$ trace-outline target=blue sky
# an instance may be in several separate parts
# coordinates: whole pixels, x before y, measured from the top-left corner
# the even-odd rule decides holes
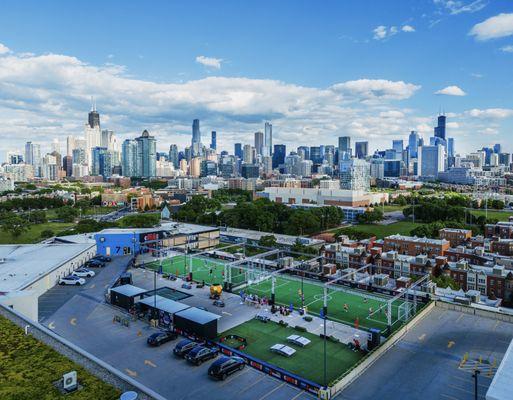
[[[112,129],[122,138],[134,136],[146,128],[157,136],[159,149],[163,150],[172,143],[189,144],[191,119],[201,117],[204,137],[212,129],[217,129],[220,145],[231,150],[234,141],[250,143],[254,130],[261,130],[266,119],[274,123],[275,143],[285,143],[290,146],[318,143],[335,144],[337,136],[349,134],[356,140],[369,140],[371,149],[389,147],[392,139],[405,138],[410,130],[417,128],[425,138],[430,134],[438,109],[443,108],[449,116],[449,134],[455,137],[458,151],[465,152],[500,141],[509,152],[513,149],[508,140],[513,131],[513,2],[504,0],[362,0],[358,1],[203,1],[172,2],[100,1],[77,2],[57,1],[19,1],[0,4],[0,112],[1,135],[12,139],[0,142],[0,152],[21,148],[26,139],[48,143],[57,136],[62,142],[68,134],[81,136],[91,94],[96,97],[104,128]]]

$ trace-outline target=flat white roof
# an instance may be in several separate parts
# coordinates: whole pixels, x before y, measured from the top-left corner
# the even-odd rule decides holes
[[[83,252],[96,246],[92,243],[73,243],[61,244],[53,243],[51,244],[39,243],[37,244],[0,245],[0,292],[9,292],[18,290],[22,290],[29,286],[63,264],[74,258]]]
[[[194,234],[213,231],[218,230],[219,228],[208,226],[204,226],[200,225],[183,223],[171,222],[165,222],[158,226],[151,228],[111,228],[105,229],[97,233],[97,235],[106,234],[132,234],[149,233],[159,231],[169,231],[174,234]]]
[[[513,380],[513,340],[507,350],[486,394],[486,400],[506,400],[511,399],[511,387]]]
[[[171,314],[174,314],[180,311],[190,308],[190,306],[184,304],[158,295],[147,297],[137,302],[137,303],[141,303],[154,308],[156,302],[156,308],[163,311],[167,312]]]
[[[111,292],[114,292],[128,297],[135,296],[139,295],[148,291],[148,290],[137,287],[129,284],[125,284],[111,289]]]

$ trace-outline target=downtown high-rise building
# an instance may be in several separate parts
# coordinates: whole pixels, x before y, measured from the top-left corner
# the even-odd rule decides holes
[[[356,191],[366,191],[370,190],[370,164],[364,160],[354,158],[339,161],[339,167],[340,185],[341,189]]]
[[[419,134],[415,131],[411,131],[409,136],[408,139],[408,154],[410,159],[412,159],[417,158],[419,143]]]
[[[254,146],[257,154],[259,155],[263,155],[264,145],[264,133],[259,131],[254,133]]]
[[[351,139],[349,136],[343,136],[338,138],[338,146],[339,160],[352,158]]]
[[[197,156],[201,155],[202,151],[201,134],[200,127],[200,123],[199,119],[195,119],[193,120],[192,129],[192,137],[191,148],[192,156]]]
[[[437,119],[437,125],[434,129],[434,136],[444,140],[446,140],[446,116],[444,115],[439,115]]]
[[[154,136],[150,136],[147,130],[144,130],[141,136],[135,139],[137,143],[137,161],[139,176],[143,178],[153,177],[156,176],[156,140]]]
[[[25,145],[25,163],[33,166],[34,176],[41,177],[41,150],[40,145],[29,141]]]
[[[277,168],[285,162],[286,150],[286,146],[282,144],[277,144],[275,145],[274,146],[274,151],[272,157],[272,167],[273,169]]]
[[[366,141],[357,141],[359,142],[355,142],[355,157],[361,159],[365,159],[368,155],[368,142]]]
[[[244,158],[243,157],[243,153],[242,144],[240,143],[235,143],[234,146],[234,155],[240,159]]]
[[[216,131],[212,131],[211,134],[211,141],[210,148],[212,149],[217,150],[217,133]]]
[[[440,144],[432,146],[423,146],[419,147],[418,154],[418,165],[417,169],[418,175],[425,178],[436,179],[439,172],[443,172],[445,169],[445,150],[443,145]]]
[[[273,151],[272,146],[272,124],[268,122],[266,122],[264,128],[264,138],[263,149],[262,154],[265,156],[271,156]]]
[[[122,172],[123,176],[130,177],[139,177],[137,158],[137,141],[129,139],[126,139],[122,145]]]
[[[175,144],[171,144],[169,148],[169,152],[168,157],[169,160],[173,165],[175,169],[178,169],[179,165],[179,155],[178,146]]]

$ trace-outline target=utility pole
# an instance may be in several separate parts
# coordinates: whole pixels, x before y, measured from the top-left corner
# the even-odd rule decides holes
[[[478,375],[480,374],[480,370],[475,370],[472,376],[474,379],[474,399],[477,400],[478,400]]]
[[[326,333],[327,328],[326,323],[327,325],[327,301],[328,289],[325,285],[324,290],[324,301],[323,308],[324,330],[324,338],[323,336],[324,342],[324,387],[327,388],[327,356],[326,341],[327,331]]]

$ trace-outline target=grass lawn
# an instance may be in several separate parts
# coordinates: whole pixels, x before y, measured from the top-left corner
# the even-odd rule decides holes
[[[367,224],[360,224],[351,226],[351,228],[358,231],[376,235],[378,239],[395,234],[410,235],[411,230],[423,224],[424,223],[415,223],[415,224],[411,221],[400,221],[389,225]]]
[[[119,398],[120,392],[113,387],[95,377],[81,367],[31,336],[25,336],[23,331],[5,318],[0,317],[0,398],[25,400],[34,399],[92,399],[113,400]],[[79,382],[83,389],[72,394],[63,395],[53,386],[53,382],[57,381],[66,373],[76,369]]]
[[[74,223],[61,223],[50,222],[41,224],[34,225],[30,225],[28,231],[21,234],[18,238],[13,238],[10,233],[0,230],[0,244],[11,244],[34,243],[42,240],[41,236],[41,232],[48,229],[52,230],[56,234],[70,227],[74,226]]]
[[[407,206],[393,205],[386,205],[383,207],[379,206],[375,208],[378,209],[383,210],[384,208],[384,212],[392,212],[397,211],[401,211]]]
[[[506,211],[488,210],[488,218],[495,219],[499,221],[508,221],[508,217],[513,216],[513,211]],[[471,213],[477,217],[486,215],[486,211],[484,210],[472,210]]]
[[[328,319],[354,326],[357,318],[360,327],[369,328],[376,328],[384,331],[387,326],[387,318],[384,310],[375,314],[369,318],[370,308],[374,311],[379,309],[389,297],[373,292],[372,297],[382,298],[384,302],[369,298],[363,298],[372,295],[367,292],[354,290],[350,293],[332,290],[328,295]],[[291,303],[296,308],[300,308],[302,304],[300,293],[302,287],[301,280],[297,278],[286,278],[278,277],[275,284],[275,303],[289,307]],[[303,283],[304,304],[307,308],[307,313],[319,315],[323,305],[323,287],[315,282],[305,279]],[[266,280],[250,285],[243,289],[246,292],[271,298],[271,279]],[[392,323],[397,320],[398,309],[400,302],[396,301],[392,308]],[[391,329],[396,329],[401,325],[398,321]],[[343,308],[345,304],[349,305],[347,311]]]
[[[233,334],[246,338],[248,345],[243,351],[247,354],[320,384],[324,383],[323,345],[324,341],[318,336],[305,332],[301,332],[289,327],[285,327],[273,322],[264,323],[256,320],[251,320],[225,332],[221,336]],[[346,345],[327,340],[327,377],[328,383],[339,377],[363,357],[362,353],[352,351]],[[270,347],[278,343],[285,344],[295,349],[296,353],[290,357],[285,357],[269,351]],[[286,338],[294,334],[309,338],[312,342],[305,347],[300,347],[288,343]]]
[[[193,275],[193,280],[197,282],[205,281],[206,284],[222,284],[224,280],[224,266],[228,261],[220,259],[214,259],[200,256],[198,257],[192,257]],[[189,271],[189,256],[182,255],[178,255],[162,260],[162,272],[182,276],[186,275]],[[245,281],[245,276],[239,268],[232,268],[232,283],[240,283]],[[160,261],[155,261],[145,265],[146,268],[159,270],[160,266]]]

